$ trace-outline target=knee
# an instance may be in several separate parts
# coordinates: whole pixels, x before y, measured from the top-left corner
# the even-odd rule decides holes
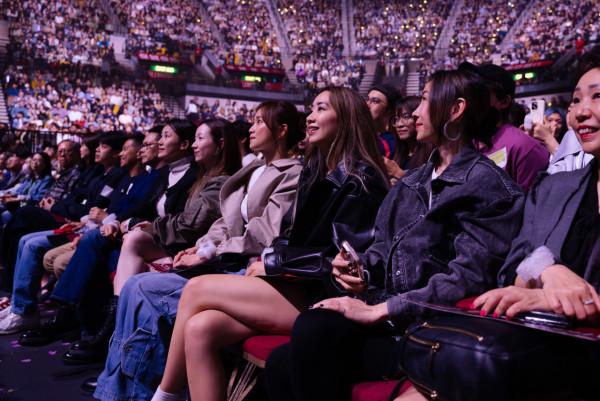
[[[210,285],[211,280],[210,276],[198,276],[189,280],[186,284],[183,291],[182,296],[182,301],[188,298],[197,299],[210,293],[214,286]]]
[[[123,238],[123,248],[132,249],[136,249],[140,247],[142,241],[143,241],[151,235],[141,230],[135,230],[126,234]]]
[[[220,336],[209,313],[204,313],[200,312],[187,320],[184,327],[185,349],[186,353],[191,352],[197,352],[199,347],[206,346],[210,346],[214,344],[214,340]]]

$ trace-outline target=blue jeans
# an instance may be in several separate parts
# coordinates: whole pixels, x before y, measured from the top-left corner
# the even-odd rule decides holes
[[[37,311],[37,293],[40,287],[40,283],[45,271],[42,264],[44,254],[54,247],[47,239],[47,235],[53,235],[53,230],[49,230],[25,235],[19,241],[15,270],[13,281],[12,306],[12,312],[22,315],[31,313]]]
[[[134,276],[127,281],[119,298],[115,330],[109,346],[109,352],[105,368],[98,380],[98,384],[94,397],[102,400],[125,401],[150,400],[160,383],[165,367],[169,343],[180,297],[184,287],[188,280],[176,274],[150,273],[142,273]]]
[[[108,277],[107,263],[116,251],[117,254],[116,258],[118,261],[118,255],[122,243],[118,241],[109,240],[102,236],[99,229],[94,229],[84,233],[72,257],[54,290],[51,298],[71,306],[79,308],[83,298],[95,278]]]

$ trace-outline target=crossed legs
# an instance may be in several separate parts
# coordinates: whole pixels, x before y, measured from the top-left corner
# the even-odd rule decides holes
[[[165,371],[160,387],[164,392],[177,393],[185,386],[186,371],[193,372],[193,376],[187,377],[193,399],[210,400],[225,400],[225,381],[223,369],[218,351],[224,346],[235,343],[253,335],[263,332],[278,334],[285,334],[289,333],[298,314],[305,309],[305,301],[299,286],[285,283],[271,283],[260,278],[234,275],[208,275],[195,278],[189,281],[184,290],[179,305]]]

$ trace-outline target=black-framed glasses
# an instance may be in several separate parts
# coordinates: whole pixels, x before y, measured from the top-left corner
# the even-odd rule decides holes
[[[370,97],[365,97],[364,99],[367,104],[379,105],[380,104],[387,105],[387,102],[378,98]]]
[[[399,116],[395,116],[392,121],[393,125],[397,125],[400,123],[404,123],[408,122],[413,121],[413,118],[411,114],[406,113]]]

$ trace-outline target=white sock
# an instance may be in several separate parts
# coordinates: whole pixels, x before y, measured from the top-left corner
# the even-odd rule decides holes
[[[151,401],[177,401],[179,397],[179,394],[173,394],[162,391],[159,385]]]

